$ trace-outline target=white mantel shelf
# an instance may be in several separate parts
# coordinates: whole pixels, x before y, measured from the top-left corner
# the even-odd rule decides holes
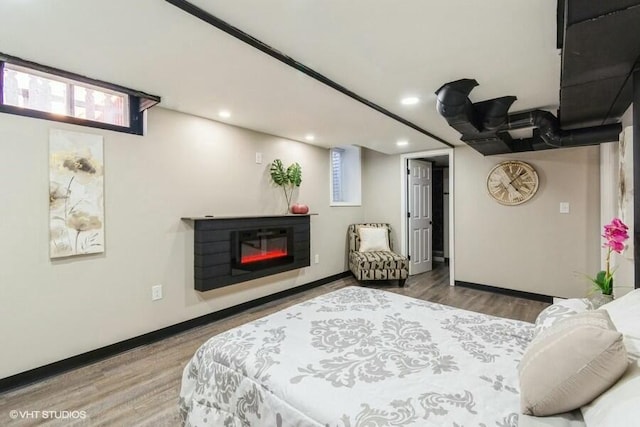
[[[292,217],[296,217],[311,216],[318,215],[318,213],[308,213],[306,214],[270,214],[240,215],[216,216],[212,215],[181,217],[181,220],[190,221],[212,220],[231,219],[258,218],[269,218]]]

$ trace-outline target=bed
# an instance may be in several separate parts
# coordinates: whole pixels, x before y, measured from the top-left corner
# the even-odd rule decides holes
[[[181,418],[185,426],[250,427],[382,427],[408,426],[495,427],[626,427],[640,416],[640,288],[594,310],[586,299],[559,300],[541,312],[533,324],[466,311],[374,289],[349,287],[304,302],[220,334],[202,345],[184,369],[180,399]]]
[[[520,405],[517,366],[532,336],[533,324],[453,308],[384,291],[360,287],[348,287],[312,299],[213,337],[200,348],[185,368],[180,398],[181,417],[186,426],[265,427],[313,426],[324,427],[433,426],[517,426]]]

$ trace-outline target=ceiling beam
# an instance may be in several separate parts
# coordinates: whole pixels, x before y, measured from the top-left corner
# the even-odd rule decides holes
[[[202,9],[185,0],[164,0],[187,13],[238,39],[289,66],[367,106],[447,146],[454,149],[454,145],[424,129],[416,124],[397,115],[377,104],[357,94],[336,82],[279,51]]]

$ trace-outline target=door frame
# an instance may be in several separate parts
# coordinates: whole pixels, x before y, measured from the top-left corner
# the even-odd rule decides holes
[[[455,245],[454,198],[454,148],[441,149],[403,154],[400,156],[401,168],[401,201],[400,205],[401,209],[401,219],[400,246],[402,249],[402,254],[406,256],[409,252],[408,241],[408,227],[407,214],[408,210],[407,181],[407,161],[410,159],[425,159],[438,156],[447,155],[449,163],[449,264],[449,270],[450,286],[455,286],[455,279],[454,275],[455,271]]]

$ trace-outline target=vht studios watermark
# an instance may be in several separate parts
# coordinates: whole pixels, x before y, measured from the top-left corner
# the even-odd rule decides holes
[[[15,420],[18,419],[85,419],[87,416],[86,411],[52,410],[11,410],[9,413],[10,418]]]

